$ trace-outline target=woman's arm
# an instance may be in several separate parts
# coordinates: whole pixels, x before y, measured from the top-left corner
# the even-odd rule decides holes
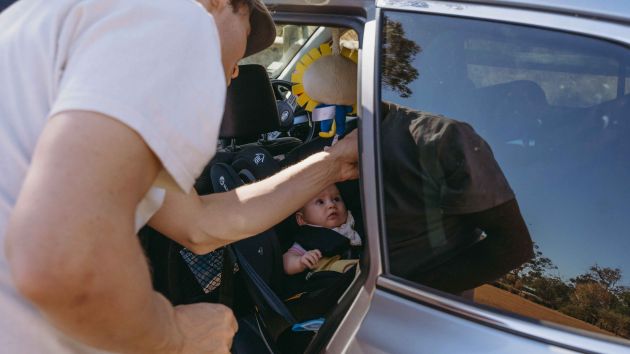
[[[356,132],[352,132],[327,151],[318,153],[264,180],[237,188],[229,192],[212,194],[200,197],[194,192],[188,195],[175,192],[168,192],[164,204],[149,222],[150,226],[196,253],[203,254],[229,243],[260,233],[279,223],[302,206],[325,187],[336,182],[358,177],[358,149]]]
[[[92,112],[75,111],[58,114],[49,121],[40,138],[30,167],[8,225],[6,236],[6,249],[12,275],[18,290],[40,310],[50,322],[69,335],[88,344],[112,351],[130,353],[228,352],[237,324],[230,310],[220,305],[198,304],[193,308],[185,306],[173,307],[164,297],[153,291],[148,266],[135,234],[134,225],[136,207],[152,184],[160,168],[160,163],[139,135],[117,120]]]

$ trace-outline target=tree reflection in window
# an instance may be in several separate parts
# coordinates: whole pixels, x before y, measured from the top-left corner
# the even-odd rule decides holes
[[[405,98],[410,97],[412,91],[408,86],[409,83],[419,78],[419,71],[411,65],[416,55],[422,51],[421,47],[412,40],[407,39],[402,24],[399,22],[389,20],[385,16],[384,33],[382,77],[382,84],[399,93],[401,97]]]
[[[586,272],[566,281],[556,274],[558,269],[551,259],[544,256],[538,245],[535,245],[535,257],[528,262],[515,269],[498,281],[495,285],[503,289],[519,295],[529,300],[597,327],[607,334],[612,334],[630,339],[630,287],[618,285],[623,276],[621,269],[602,266],[595,264]],[[565,324],[589,330],[595,330],[589,326],[581,326],[573,320]],[[558,317],[554,317],[553,322],[559,322]]]

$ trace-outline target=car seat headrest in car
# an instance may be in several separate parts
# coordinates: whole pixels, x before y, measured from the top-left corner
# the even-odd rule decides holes
[[[204,169],[195,182],[194,188],[199,195],[206,195],[214,192],[211,179],[210,170],[214,164],[219,163],[231,164],[234,159],[235,159],[236,153],[223,151],[218,151],[212,159],[204,168]]]
[[[276,161],[270,153],[261,147],[252,146],[244,149],[236,154],[232,166],[244,182],[251,183],[268,177],[274,174],[280,170],[280,165],[278,161]]]
[[[542,132],[550,108],[544,91],[537,83],[529,80],[517,80],[478,89],[478,101],[486,107],[484,112],[485,122],[474,127],[491,144],[508,144],[528,148],[534,148],[539,145],[536,141],[537,136]]]
[[[219,135],[222,138],[244,138],[255,137],[261,134],[279,130],[280,126],[275,96],[265,68],[260,65],[239,65],[239,76],[233,80],[227,91],[225,110]]]
[[[232,167],[224,163],[216,163],[211,167],[210,172],[210,176],[213,188],[216,193],[226,192],[236,188],[239,186],[243,185],[243,183]]]

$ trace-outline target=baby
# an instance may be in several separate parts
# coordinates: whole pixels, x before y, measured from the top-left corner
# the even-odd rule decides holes
[[[361,246],[361,238],[353,228],[354,224],[354,219],[346,207],[336,186],[332,184],[323,190],[296,213],[296,220],[300,228],[300,234],[296,236],[296,241],[283,256],[284,271],[290,275],[301,273],[307,270],[320,269],[324,267],[321,263],[326,262],[325,270],[344,271],[350,266],[356,264],[358,260],[341,260],[343,252],[348,250],[353,246]],[[331,229],[333,232],[324,229]]]

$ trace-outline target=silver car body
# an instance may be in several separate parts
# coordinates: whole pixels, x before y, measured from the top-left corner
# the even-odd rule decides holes
[[[299,20],[308,22],[308,13],[319,14],[340,9],[352,15],[345,17],[345,23],[362,33],[359,78],[359,86],[362,151],[361,155],[363,200],[367,235],[369,242],[369,261],[364,270],[366,274],[358,288],[348,292],[349,309],[334,331],[332,338],[325,347],[325,352],[336,353],[560,353],[577,352],[600,353],[630,353],[627,343],[585,332],[581,333],[575,330],[492,311],[418,287],[394,276],[383,274],[384,245],[381,222],[383,215],[379,208],[380,178],[377,174],[380,154],[377,134],[374,113],[378,97],[378,87],[379,23],[382,9],[388,9],[490,20],[554,29],[601,38],[626,45],[630,44],[630,3],[620,1],[556,0],[552,2],[540,0],[484,0],[472,2],[401,0],[358,1],[344,0],[277,0],[268,2],[277,10],[276,19],[280,21]],[[283,76],[288,77],[293,68],[290,63]],[[336,22],[331,24],[344,25],[343,17]]]

